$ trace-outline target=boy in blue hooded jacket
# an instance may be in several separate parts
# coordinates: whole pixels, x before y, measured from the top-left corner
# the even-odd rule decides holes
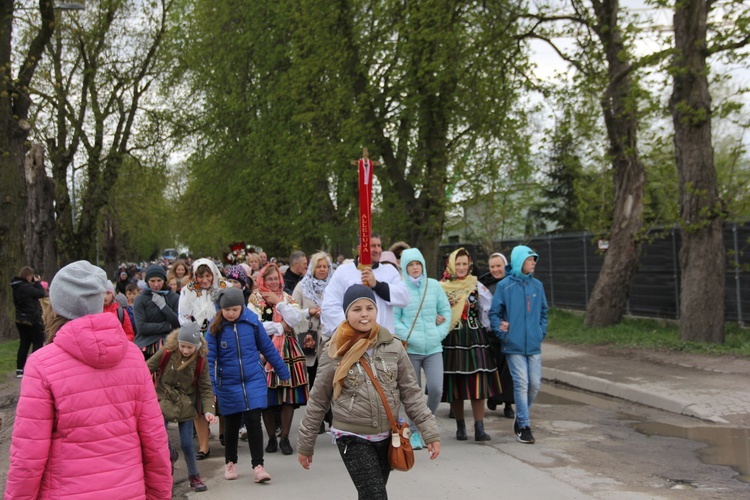
[[[539,255],[527,246],[518,246],[513,249],[507,276],[497,284],[489,316],[492,331],[499,337],[513,379],[516,408],[516,419],[514,423],[514,431],[519,442],[530,444],[535,442],[530,426],[529,410],[541,386],[541,344],[547,333],[548,309],[544,288],[541,282],[532,276]]]

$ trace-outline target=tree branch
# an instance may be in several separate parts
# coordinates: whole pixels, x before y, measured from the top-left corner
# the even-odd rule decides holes
[[[44,49],[51,37],[55,28],[55,14],[52,0],[39,0],[39,8],[42,18],[40,30],[32,41],[25,59],[20,69],[17,81],[18,96],[13,105],[14,113],[19,119],[24,119],[28,117],[28,112],[31,105],[31,100],[29,94],[29,88],[35,71],[43,54]]]

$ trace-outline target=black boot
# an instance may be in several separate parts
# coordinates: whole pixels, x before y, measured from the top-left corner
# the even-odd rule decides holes
[[[491,440],[491,436],[484,431],[483,421],[477,421],[474,423],[475,431],[475,441],[487,441]]]
[[[265,452],[270,453],[275,453],[278,449],[278,445],[276,436],[275,435],[271,437],[270,436],[268,443],[268,444],[265,449]]]
[[[457,440],[464,441],[466,441],[468,438],[466,430],[465,421],[463,420],[456,420],[457,427],[456,436]]]

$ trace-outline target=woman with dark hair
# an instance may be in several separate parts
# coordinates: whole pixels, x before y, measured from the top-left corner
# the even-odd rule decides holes
[[[464,400],[470,399],[474,419],[475,441],[488,441],[492,438],[485,432],[483,424],[485,400],[500,392],[500,382],[495,361],[489,346],[488,333],[490,326],[488,313],[492,303],[492,296],[486,287],[479,283],[476,276],[471,275],[472,263],[471,257],[464,248],[460,248],[449,255],[441,284],[451,305],[452,317],[448,336],[443,340],[444,380],[443,401],[450,403],[457,426],[456,439],[461,440],[468,440],[464,416]]]
[[[34,274],[32,267],[23,267],[19,272],[19,276],[12,279],[11,284],[13,292],[13,298],[16,316],[15,321],[20,339],[19,348],[17,354],[17,362],[16,377],[21,378],[24,373],[24,367],[31,347],[33,352],[41,348],[44,343],[44,327],[42,319],[42,307],[39,299],[45,298],[45,291],[41,283],[41,278]]]

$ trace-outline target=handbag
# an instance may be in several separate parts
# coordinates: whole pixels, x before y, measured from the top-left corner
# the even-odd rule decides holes
[[[386,397],[368,362],[362,357],[360,362],[380,396],[389,419],[392,433],[388,453],[388,457],[389,463],[393,469],[400,471],[408,471],[414,466],[414,453],[410,442],[411,432],[409,427],[403,419],[397,424],[392,413]]]
[[[305,354],[316,354],[317,352],[318,332],[313,329],[308,330],[308,331],[298,334],[297,339],[300,346]],[[305,344],[305,339],[307,335],[311,335],[313,339],[313,346],[308,348]]]
[[[408,342],[420,313],[425,300],[429,281],[425,275],[425,288],[421,302],[410,329],[406,339],[401,341],[405,350],[406,350],[408,346]]]

